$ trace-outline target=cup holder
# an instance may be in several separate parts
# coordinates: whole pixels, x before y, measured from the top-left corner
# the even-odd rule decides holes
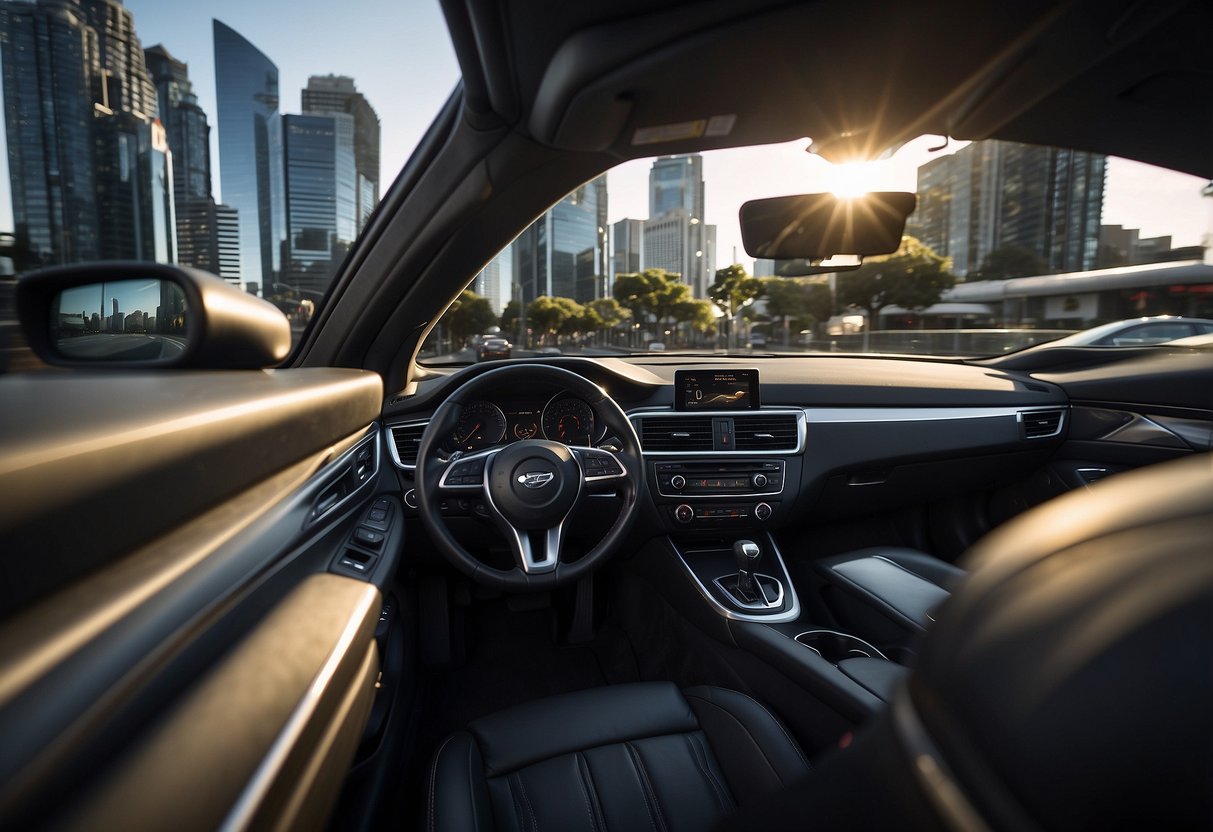
[[[860,658],[876,658],[888,661],[887,656],[871,644],[857,637],[829,630],[812,630],[795,636],[796,641],[812,650],[826,660],[835,665],[847,659]]]

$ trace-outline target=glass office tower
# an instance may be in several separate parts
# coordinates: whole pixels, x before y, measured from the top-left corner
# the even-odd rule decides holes
[[[323,293],[356,235],[357,225],[354,117],[340,112],[327,115],[286,115],[284,119],[284,148],[286,163],[287,246],[288,258],[282,283],[302,293]]]
[[[216,19],[213,23],[221,186],[223,202],[236,209],[239,221],[242,274],[243,281],[265,287],[277,281],[281,270],[282,246],[286,238],[281,117],[279,113],[278,71],[274,63],[242,36]]]

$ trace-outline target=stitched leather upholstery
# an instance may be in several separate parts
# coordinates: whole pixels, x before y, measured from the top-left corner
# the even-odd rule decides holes
[[[697,830],[708,829],[741,804],[758,800],[809,772],[804,755],[780,721],[755,700],[737,692],[711,687],[697,687],[681,692],[671,683],[643,683],[603,687],[528,703],[478,720],[441,743],[432,766],[425,820],[429,830],[522,830],[609,829]]]

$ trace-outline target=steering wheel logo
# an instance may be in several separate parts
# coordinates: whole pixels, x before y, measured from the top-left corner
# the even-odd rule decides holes
[[[527,488],[533,489],[540,488],[545,486],[554,479],[554,474],[550,472],[531,472],[518,476],[517,481]]]

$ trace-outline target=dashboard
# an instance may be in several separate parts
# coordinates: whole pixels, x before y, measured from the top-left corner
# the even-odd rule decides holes
[[[639,437],[653,532],[704,531],[734,525],[776,529],[829,518],[857,516],[992,487],[1023,477],[1043,464],[1066,436],[1070,401],[1061,388],[1023,373],[946,361],[812,356],[762,360],[725,357],[561,357],[521,360],[568,369],[593,382],[626,412]],[[479,399],[464,406],[459,424],[441,444],[446,451],[468,453],[538,438],[576,446],[615,445],[592,404],[553,384],[519,382],[516,375],[508,386],[487,387]],[[405,504],[411,507],[412,457],[432,413],[465,382],[492,368],[475,365],[448,373],[435,373],[388,403],[384,413],[389,452],[401,473]],[[461,512],[461,503],[452,500],[449,511]]]

